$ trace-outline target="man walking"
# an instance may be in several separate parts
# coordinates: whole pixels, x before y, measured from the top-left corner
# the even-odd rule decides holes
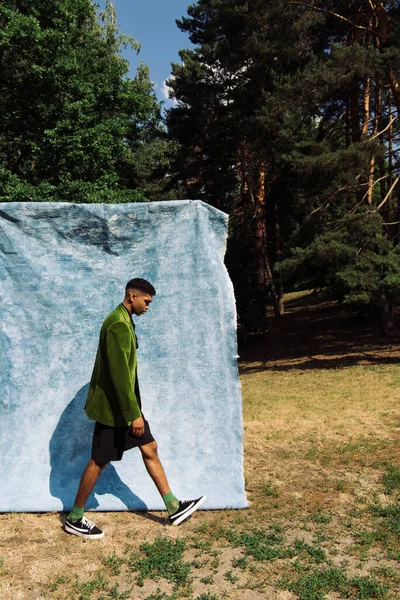
[[[86,539],[98,539],[104,537],[104,532],[84,516],[84,506],[100,475],[110,461],[120,461],[125,451],[139,446],[146,469],[153,480],[166,506],[171,525],[179,525],[204,503],[206,496],[193,500],[179,501],[173,494],[170,488],[157,452],[157,444],[151,433],[149,425],[143,415],[137,373],[137,342],[132,315],[141,315],[147,311],[156,292],[152,284],[143,279],[137,278],[128,281],[123,302],[106,317],[101,328],[98,348],[85,409],[88,416],[96,421],[93,437],[91,457],[82,475],[74,506],[64,524],[65,531]]]

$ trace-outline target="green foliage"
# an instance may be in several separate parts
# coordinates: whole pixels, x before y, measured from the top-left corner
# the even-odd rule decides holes
[[[391,464],[390,463],[386,465],[386,469],[383,475],[383,480],[385,488],[385,492],[390,495],[395,491],[400,491],[400,466]]]
[[[264,529],[253,529],[251,532],[243,531],[239,533],[230,529],[227,533],[227,539],[235,546],[242,546],[245,550],[246,554],[253,557],[256,561],[272,561],[281,558],[286,558],[294,555],[292,549],[288,549],[283,546],[284,537],[272,531],[267,531]]]
[[[232,562],[232,566],[235,568],[239,567],[239,568],[243,570],[243,571],[247,569],[248,565],[248,559],[245,557],[239,557],[241,558],[233,559]]]
[[[116,576],[120,574],[122,564],[126,561],[122,558],[117,556],[115,552],[115,550],[113,550],[113,552],[110,556],[103,558],[102,562],[110,571],[112,575]]]
[[[230,571],[225,572],[224,576],[226,580],[233,584],[235,584],[239,579],[240,578],[234,575],[233,574],[232,570],[228,570]]]
[[[280,493],[278,489],[274,486],[273,486],[272,482],[268,481],[263,484],[263,490],[265,495],[269,497],[273,497],[276,498],[280,497]]]
[[[168,167],[169,148],[161,122],[160,106],[155,98],[147,67],[141,63],[133,79],[127,77],[129,66],[121,54],[121,48],[129,46],[138,52],[140,47],[132,37],[121,34],[115,25],[116,17],[113,5],[110,1],[99,17],[93,0],[57,0],[50,4],[42,0],[23,3],[5,0],[0,7],[0,122],[0,201],[132,202],[149,198],[146,188],[155,190],[154,178]]]
[[[376,505],[371,508],[372,513],[383,520],[383,526],[387,529],[394,534],[398,536],[400,533],[400,504],[399,502],[394,505],[390,505],[383,507],[380,505]]]
[[[132,570],[139,572],[137,579],[138,585],[143,585],[146,578],[150,578],[157,581],[162,577],[175,584],[176,587],[185,586],[189,583],[190,564],[182,560],[183,553],[186,547],[185,542],[179,539],[174,541],[159,536],[153,543],[143,542],[140,547],[141,553],[145,555],[144,557],[136,553],[132,553],[126,560],[127,563]]]
[[[400,291],[400,252],[391,240],[382,235],[382,220],[376,213],[365,213],[360,215],[348,216],[330,224],[330,230],[315,236],[314,240],[304,248],[296,248],[292,250],[292,256],[281,263],[279,269],[287,280],[294,279],[301,272],[301,279],[313,287],[326,287],[345,305],[351,308],[364,307],[380,317],[383,330],[392,313],[394,299]]]
[[[76,581],[74,586],[77,592],[79,592],[79,600],[90,600],[91,594],[96,592],[103,591],[107,590],[108,586],[108,582],[104,578],[103,572],[99,569],[94,577],[83,583]]]
[[[145,600],[177,600],[177,596],[175,594],[171,595],[169,595],[164,592],[162,592],[158,589],[156,593],[146,597]]]
[[[326,596],[329,592],[335,592],[346,598],[351,598],[359,600],[376,599],[383,599],[387,597],[387,588],[372,577],[363,577],[357,576],[349,580],[346,575],[344,570],[336,567],[324,567],[320,568],[315,568],[296,579],[288,580],[284,578],[281,582],[282,587],[289,590],[298,596],[299,600],[325,600]]]
[[[231,213],[227,263],[236,291],[241,336],[262,327],[266,296],[263,284],[268,287],[269,299],[281,293],[280,278],[286,276],[288,286],[328,288],[352,310],[367,309],[369,315],[378,313],[383,331],[390,333],[394,327],[392,320],[393,297],[398,293],[399,267],[396,247],[400,239],[398,187],[398,147],[399,119],[393,118],[399,109],[398,83],[400,59],[400,15],[397,2],[379,3],[363,1],[355,3],[338,1],[332,9],[322,2],[218,0],[200,0],[188,8],[188,16],[177,22],[179,28],[188,33],[195,49],[181,52],[182,63],[173,66],[173,78],[169,83],[179,104],[168,112],[169,135],[182,145],[174,166],[183,190]],[[275,265],[272,286],[267,265]]]
[[[325,562],[327,558],[326,552],[322,549],[320,547],[312,546],[306,543],[302,540],[296,540],[293,546],[297,554],[304,554],[310,557],[318,564]]]

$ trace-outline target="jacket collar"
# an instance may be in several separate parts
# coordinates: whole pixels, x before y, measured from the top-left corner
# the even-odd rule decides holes
[[[126,308],[121,302],[116,308],[116,309],[123,317],[126,321],[127,323],[131,323],[132,321],[132,320],[127,309]]]

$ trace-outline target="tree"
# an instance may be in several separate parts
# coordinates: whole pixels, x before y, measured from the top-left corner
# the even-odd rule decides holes
[[[0,33],[0,197],[3,201],[24,200],[66,200],[79,202],[126,201],[145,199],[146,184],[160,164],[157,153],[149,153],[147,173],[139,172],[135,158],[142,155],[152,142],[162,144],[165,136],[161,121],[160,107],[153,92],[147,67],[141,65],[133,79],[127,78],[128,64],[121,54],[121,47],[131,45],[138,53],[140,46],[133,38],[121,34],[116,26],[113,4],[109,1],[99,18],[92,0],[56,0],[50,3],[44,0],[5,0],[0,7],[0,19],[2,26]]]
[[[330,32],[324,44],[324,54],[319,53],[291,83],[292,93],[302,102],[304,87],[314,90],[307,98],[308,107],[316,117],[314,141],[293,157],[293,168],[303,193],[296,207],[297,221],[303,224],[292,236],[291,245],[296,247],[291,258],[282,265],[281,273],[293,272],[295,264],[298,274],[308,272],[314,261],[315,273],[319,273],[319,286],[326,284],[340,300],[352,306],[358,305],[378,314],[382,330],[386,333],[394,331],[393,307],[399,283],[398,238],[399,195],[396,190],[400,177],[396,137],[398,133],[398,107],[395,100],[400,62],[400,48],[397,34],[400,20],[400,4],[396,2],[365,2],[360,0],[354,3],[292,2],[306,12],[318,13],[322,15],[320,39],[324,30]]]
[[[167,119],[170,135],[177,138],[182,146],[181,161],[178,165],[179,173],[189,193],[195,190],[207,201],[230,212],[235,226],[231,236],[238,252],[238,246],[245,250],[249,267],[247,286],[259,297],[261,309],[264,313],[266,290],[273,301],[276,315],[283,313],[283,287],[279,276],[273,277],[272,264],[280,259],[283,249],[281,222],[284,204],[277,195],[278,183],[287,169],[286,156],[297,133],[298,122],[285,118],[277,94],[283,78],[288,77],[308,60],[308,49],[303,53],[304,41],[302,36],[312,29],[319,18],[308,15],[303,19],[297,7],[292,7],[282,0],[276,2],[260,0],[250,3],[238,0],[202,0],[188,9],[189,17],[178,21],[178,26],[189,33],[191,41],[199,46],[194,50],[180,53],[184,64],[173,66],[173,79],[169,82],[180,105],[170,111]]]
[[[252,271],[246,280],[260,290],[273,279],[269,294],[275,299],[276,315],[282,311],[282,286],[280,278],[287,270],[273,267],[295,247],[305,251],[314,244],[322,246],[333,229],[350,232],[357,226],[360,245],[355,252],[368,247],[374,269],[381,260],[393,261],[397,257],[386,248],[397,246],[399,235],[398,115],[400,51],[398,37],[400,9],[398,1],[379,2],[360,0],[350,3],[339,0],[290,0],[245,2],[240,0],[202,0],[188,9],[189,17],[177,22],[189,34],[196,50],[182,53],[183,64],[174,66],[174,79],[169,82],[180,105],[169,113],[170,133],[182,143],[180,171],[186,189],[196,187],[210,203],[229,207],[236,243],[235,252],[240,254],[241,239],[249,250],[247,263]],[[371,242],[370,217],[377,214],[380,225],[373,235],[386,237],[390,246]],[[217,174],[218,187],[212,187],[207,169]],[[377,293],[372,301],[385,303],[383,296]],[[305,265],[297,260],[298,274]],[[329,253],[319,252],[319,261]]]

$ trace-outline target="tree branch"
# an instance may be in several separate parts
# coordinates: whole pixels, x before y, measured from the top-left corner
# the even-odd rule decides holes
[[[395,187],[399,181],[400,179],[400,174],[395,180],[387,193],[385,197],[382,201],[376,208],[373,212],[376,212],[382,208],[382,207],[387,201],[390,197]]]
[[[371,33],[373,35],[381,38],[381,35],[375,31],[367,27],[359,25],[348,19],[342,15],[330,10],[318,7],[312,4],[298,0],[290,0],[289,4],[302,6],[310,8],[314,10],[328,14],[337,18],[353,26],[354,28]]]
[[[393,123],[397,120],[397,117],[393,117],[387,126],[381,131],[370,138],[370,140],[373,140],[377,138],[390,128]]]

